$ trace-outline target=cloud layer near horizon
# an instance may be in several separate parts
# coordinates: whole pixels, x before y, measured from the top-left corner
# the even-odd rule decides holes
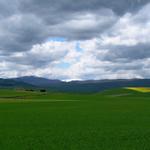
[[[34,75],[65,80],[80,79],[84,80],[88,79],[137,78],[150,78],[150,14],[149,16],[150,5],[149,0],[117,0],[113,1],[107,0],[84,0],[75,2],[71,0],[54,0],[25,0],[27,1],[17,0],[12,1],[8,0],[1,0],[0,5],[0,77],[12,77],[30,75]]]

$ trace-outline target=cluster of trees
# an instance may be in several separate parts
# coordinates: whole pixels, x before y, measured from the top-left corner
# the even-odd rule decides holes
[[[29,91],[34,92],[36,90],[30,89],[26,89],[26,91]],[[41,89],[38,91],[42,92],[46,92],[46,89]]]

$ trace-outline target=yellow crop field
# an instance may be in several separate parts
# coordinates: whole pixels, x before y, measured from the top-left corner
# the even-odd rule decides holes
[[[134,90],[135,91],[142,92],[147,93],[145,92],[150,92],[150,88],[146,87],[127,87],[126,89]]]

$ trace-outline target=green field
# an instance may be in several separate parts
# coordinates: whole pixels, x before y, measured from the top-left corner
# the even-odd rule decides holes
[[[31,92],[11,90],[0,90],[0,149],[3,150],[149,150],[150,148],[150,93],[142,93],[127,89],[116,89],[101,93],[91,94],[81,94],[51,93]]]

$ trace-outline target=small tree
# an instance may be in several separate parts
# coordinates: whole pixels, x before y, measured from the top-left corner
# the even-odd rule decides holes
[[[46,90],[45,89],[41,89],[40,92],[46,92]]]

